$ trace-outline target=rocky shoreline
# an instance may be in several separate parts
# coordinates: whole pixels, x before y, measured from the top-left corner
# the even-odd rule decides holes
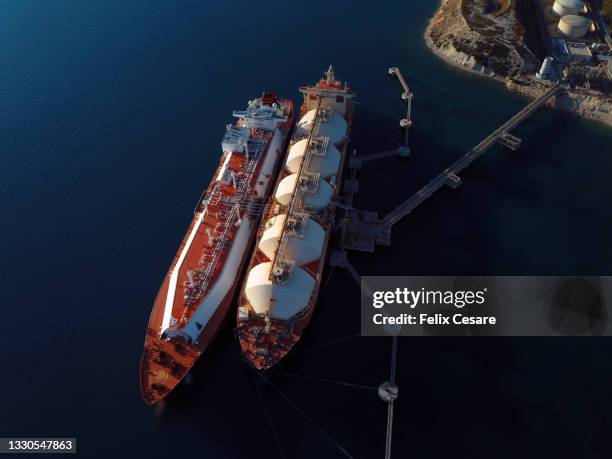
[[[521,32],[521,26],[514,11],[510,9],[504,14],[502,19],[493,15],[475,15],[475,11],[483,11],[488,0],[441,0],[440,6],[430,21],[424,35],[427,46],[439,57],[451,65],[476,74],[502,82],[513,93],[532,98],[536,98],[547,89],[544,85],[518,76],[534,72],[539,64],[535,56],[526,45]],[[580,117],[604,123],[612,127],[612,98],[602,97],[599,93],[584,90],[565,93],[547,103],[552,107],[570,112]]]

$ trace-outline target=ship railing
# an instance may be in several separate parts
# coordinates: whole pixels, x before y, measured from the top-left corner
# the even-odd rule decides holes
[[[220,258],[229,244],[229,234],[242,209],[250,207],[243,201],[248,200],[247,190],[265,143],[263,139],[250,139],[251,152],[247,159],[242,176],[237,182],[236,191],[232,197],[224,196],[217,181],[207,197],[207,204],[220,204],[227,208],[217,211],[217,217],[224,221],[215,225],[213,241],[214,247],[210,250],[205,250],[198,263],[203,268],[197,269],[197,275],[185,291],[185,302],[190,306],[196,303],[205,293],[216,270]],[[186,323],[186,313],[181,317],[181,324]]]
[[[318,191],[320,184],[320,172],[314,172],[307,170],[299,177],[301,189],[302,193],[314,194]]]
[[[265,141],[261,139],[254,138],[250,138],[247,142],[246,146],[247,156],[248,160],[254,159],[258,159],[261,152],[265,143]]]
[[[256,196],[249,196],[246,200],[242,202],[242,207],[245,208],[262,208],[262,209],[266,206],[264,202],[261,198],[259,198]]]
[[[253,198],[249,200],[248,205],[244,206],[243,210],[252,218],[257,218],[261,217],[264,213],[265,207],[264,203]]]
[[[230,234],[240,215],[240,211],[250,207],[250,198],[247,194],[249,184],[256,169],[259,157],[266,142],[260,139],[250,139],[256,148],[248,158],[244,168],[243,178],[237,184],[237,191],[231,196],[223,196],[217,182],[213,191],[210,201],[222,204],[227,209],[222,209],[217,212],[217,216],[222,221],[215,226],[213,239],[214,245],[211,250],[205,250],[198,263],[203,268],[199,270],[201,274],[193,285],[193,290],[186,299],[192,304],[198,301],[206,292],[216,270],[221,257],[230,243]]]
[[[287,233],[288,237],[303,239],[304,237],[304,231],[308,223],[310,217],[309,213],[305,212],[295,212],[290,216],[288,216],[286,221],[287,229]]]
[[[275,272],[279,272],[283,270],[283,266],[289,258],[287,254],[288,241],[291,236],[289,228],[290,219],[295,219],[295,213],[302,213],[306,210],[303,201],[303,195],[306,191],[304,184],[312,174],[309,169],[310,159],[313,152],[313,142],[318,138],[318,134],[322,118],[327,116],[322,107],[322,103],[324,96],[318,98],[314,120],[307,139],[307,143],[304,157],[301,161],[297,176],[298,185],[293,193],[287,211],[287,215],[272,262],[272,268],[270,272],[269,280],[275,282]]]
[[[219,204],[226,207],[230,208],[239,203],[240,201],[240,197],[233,194],[232,195],[228,195],[222,196],[219,200]]]
[[[209,195],[207,200],[207,204],[213,205],[213,206],[218,204],[221,197],[221,192],[220,188],[219,183],[220,182],[216,181]]]
[[[229,243],[229,234],[238,213],[236,207],[233,207],[229,217],[227,221],[216,225],[215,229],[215,233],[222,233],[215,237],[215,244],[212,251],[207,251],[207,261],[203,268],[203,275],[201,280],[197,285],[194,295],[196,298],[200,298],[206,291],[214,273],[221,255]],[[201,258],[199,264],[203,266],[204,258]]]
[[[311,147],[311,153],[309,156],[309,161],[307,165],[308,167],[310,164],[310,159],[313,156],[326,156],[329,144],[329,137],[316,137],[313,141]]]
[[[335,224],[335,207],[334,205],[330,205],[326,210],[322,218],[323,226],[327,228],[333,228]]]
[[[208,204],[210,197],[210,193],[208,189],[204,189],[206,190],[203,190],[199,198],[195,207],[194,208],[194,214],[198,212],[199,210],[203,208]]]

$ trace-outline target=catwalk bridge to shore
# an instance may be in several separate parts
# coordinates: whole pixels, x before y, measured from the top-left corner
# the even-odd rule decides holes
[[[548,100],[564,88],[559,83],[555,83],[544,93],[532,102],[454,163],[447,169],[436,177],[409,199],[403,203],[385,217],[380,224],[385,227],[391,226],[407,215],[422,202],[446,184],[456,189],[461,183],[461,179],[457,175],[496,143],[500,143],[515,150],[520,146],[521,140],[507,132],[514,128],[532,114]]]
[[[357,189],[356,170],[361,168],[364,162],[387,157],[392,155],[407,156],[410,152],[408,145],[408,129],[412,125],[411,114],[411,103],[412,95],[399,69],[391,67],[389,73],[396,76],[403,88],[402,99],[408,103],[407,119],[401,120],[400,124],[406,131],[404,145],[396,149],[359,157],[355,155],[349,164],[353,171],[347,191],[348,191],[347,202],[349,206],[347,216],[340,225],[343,234],[341,246],[341,250],[356,250],[373,252],[376,244],[391,245],[391,227],[409,214],[424,201],[445,185],[457,189],[461,184],[460,173],[494,145],[498,143],[513,150],[520,148],[522,140],[509,132],[530,116],[549,100],[565,89],[560,83],[554,83],[548,89],[451,165],[422,188],[380,220],[376,212],[360,211],[352,208],[353,196]],[[337,255],[333,258],[344,261],[347,257],[339,257]]]

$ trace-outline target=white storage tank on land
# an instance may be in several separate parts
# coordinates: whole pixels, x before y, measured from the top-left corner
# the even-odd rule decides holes
[[[552,8],[552,12],[556,15],[560,17],[567,15],[575,15],[579,14],[584,6],[584,2],[580,0],[556,0]]]
[[[317,135],[323,137],[329,137],[330,143],[337,145],[343,141],[346,135],[348,127],[346,122],[342,116],[335,112],[328,113],[328,117],[320,123],[319,129]],[[301,135],[308,135],[315,119],[316,109],[314,109],[307,112],[300,120],[297,124],[297,133]]]
[[[585,36],[591,26],[591,21],[587,18],[582,16],[572,15],[567,15],[562,17],[559,23],[558,28],[559,32],[568,37],[575,38],[581,38]]]
[[[317,188],[315,192],[305,192],[302,194],[305,205],[316,209],[320,209],[326,206],[330,203],[333,193],[332,187],[324,180],[320,178]],[[283,179],[279,184],[275,196],[276,201],[282,205],[286,205],[290,204],[292,196],[297,184],[298,174],[291,174]]]
[[[315,285],[315,279],[304,270],[296,266],[289,272],[286,279],[282,282],[274,284],[270,279],[271,270],[273,265],[270,261],[256,266],[249,271],[245,289],[245,295],[256,314],[264,314],[269,312],[272,319],[288,320],[307,307]]]
[[[314,261],[320,258],[322,254],[325,236],[325,232],[319,224],[310,218],[306,218],[304,222],[300,234],[293,237],[289,235],[287,242],[287,251],[284,256],[292,260],[298,265],[303,265]],[[268,258],[272,260],[279,244],[287,216],[287,214],[281,214],[270,219],[266,224],[266,228],[260,240],[258,247]],[[296,224],[302,224],[299,220]]]
[[[330,143],[327,148],[324,156],[313,154],[311,157],[309,168],[310,171],[319,172],[323,178],[327,178],[337,173],[339,169],[341,160],[341,155],[337,148]],[[304,158],[308,141],[307,139],[302,139],[293,145],[290,150],[286,163],[287,170],[292,173],[297,173]]]

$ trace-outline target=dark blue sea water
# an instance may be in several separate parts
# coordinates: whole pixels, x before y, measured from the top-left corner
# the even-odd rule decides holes
[[[359,95],[352,143],[363,154],[393,147],[403,109],[397,84],[386,76],[387,66],[397,65],[405,72],[415,94],[412,158],[371,165],[362,174],[358,206],[384,214],[527,103],[492,82],[457,71],[430,54],[421,37],[437,2],[430,0],[383,2],[342,1],[322,2],[154,0],[56,1],[5,0],[0,3],[0,369],[0,436],[77,436],[80,457],[216,458],[279,457],[261,402],[229,326],[194,370],[194,383],[177,391],[162,411],[143,405],[138,389],[138,362],[153,298],[191,218],[192,208],[218,162],[220,138],[232,112],[268,87],[299,102],[298,85],[315,81],[331,62]],[[392,248],[351,258],[362,274],[610,274],[612,266],[612,130],[543,109],[515,131],[525,142],[517,153],[495,147],[463,174],[464,184],[458,191],[443,190],[394,228]],[[394,437],[395,457],[548,458],[612,458],[612,342],[604,339],[404,339],[400,340],[399,390]],[[295,353],[280,367],[283,372],[376,386],[388,376],[390,342],[385,338],[351,338],[326,346],[331,341],[359,333],[358,290],[345,272],[329,270],[314,320]],[[386,408],[373,392],[270,373],[269,380],[356,458],[382,457]],[[342,457],[341,453],[269,386],[259,384],[286,458]]]

